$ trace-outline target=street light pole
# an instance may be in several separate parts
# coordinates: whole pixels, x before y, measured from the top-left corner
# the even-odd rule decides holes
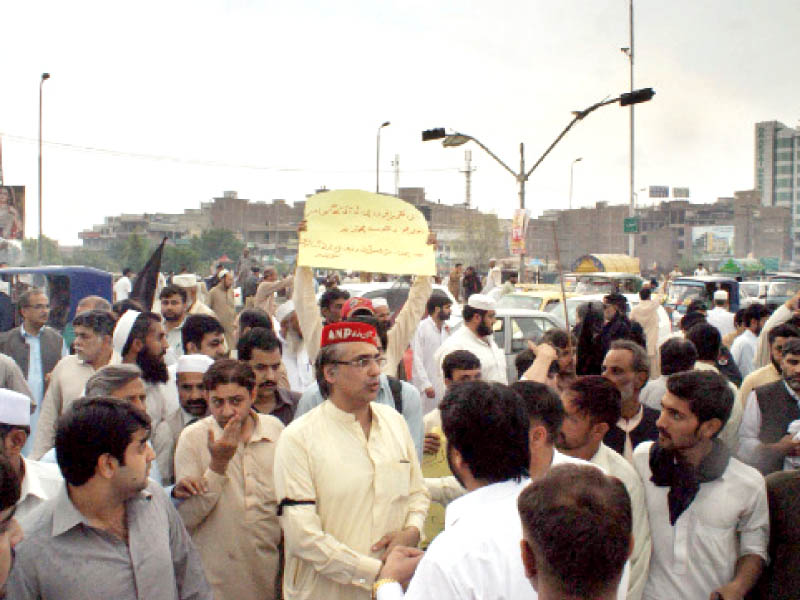
[[[572,210],[573,186],[573,177],[574,167],[577,162],[582,161],[582,157],[578,157],[572,161],[570,169],[569,195],[569,209]]]
[[[634,132],[635,127],[634,116],[634,105],[630,104],[630,122],[629,126],[630,134],[630,146],[629,150],[630,158],[630,198],[629,217],[635,217],[636,204],[635,199],[635,184],[634,179],[635,155]],[[629,0],[629,47],[626,53],[629,59],[630,67],[630,91],[633,92],[634,88],[634,25],[633,0]],[[635,253],[635,234],[629,234],[628,255],[633,258]]]
[[[477,144],[511,174],[519,184],[519,192],[520,208],[525,209],[525,183],[533,172],[574,125],[598,108],[612,104],[619,103],[621,107],[651,100],[655,93],[652,88],[644,88],[621,94],[616,98],[600,101],[580,111],[573,111],[574,118],[556,138],[533,165],[529,170],[525,171],[524,144],[520,144],[520,169],[518,173],[513,170],[486,146],[476,138],[467,134],[456,132],[452,134],[446,134],[444,127],[422,131],[422,141],[441,139],[444,147],[456,147],[471,141]],[[519,282],[524,281],[524,255],[520,255]]]
[[[42,265],[43,255],[42,213],[42,97],[43,83],[50,78],[50,73],[42,73],[40,80],[39,93],[39,124],[38,147],[38,264]]]
[[[384,121],[379,127],[377,131],[377,137],[376,160],[376,193],[379,193],[379,183],[380,155],[380,144],[381,132],[382,128],[390,125],[390,121]]]

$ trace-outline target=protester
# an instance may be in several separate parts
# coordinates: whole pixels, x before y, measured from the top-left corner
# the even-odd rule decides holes
[[[633,547],[630,558],[630,576],[626,600],[639,600],[642,596],[647,578],[651,553],[651,539],[643,486],[641,479],[633,466],[619,454],[603,443],[604,436],[620,419],[621,397],[617,388],[605,378],[596,376],[583,376],[576,379],[561,395],[565,414],[555,445],[564,454],[590,462],[607,474],[618,478],[623,483],[631,501],[633,524]]]
[[[219,283],[209,292],[208,305],[224,328],[225,340],[228,348],[232,348],[234,341],[233,329],[236,314],[234,298],[233,283],[233,277],[230,272],[222,271]]]
[[[203,382],[203,376],[210,366],[214,363],[213,359],[203,354],[190,354],[179,357],[176,366],[176,383],[180,407],[172,412],[158,427],[152,437],[162,481],[166,485],[174,484],[174,462],[175,450],[181,433],[185,427],[207,416],[208,412],[207,394]]]
[[[380,364],[383,360],[378,350],[377,331],[367,324],[350,322],[327,325],[321,334],[322,344],[316,364],[317,382],[327,401],[287,426],[279,441],[275,459],[275,484],[284,534],[286,563],[283,590],[286,600],[299,598],[352,599],[367,599],[382,565],[381,559],[396,545],[415,546],[419,541],[429,501],[423,482],[414,442],[402,417],[394,409],[374,402],[380,386]],[[345,456],[347,468],[341,468]]]
[[[456,263],[450,271],[446,285],[450,293],[457,302],[461,300],[461,280],[463,267],[463,263]]]
[[[697,268],[694,270],[693,275],[696,276],[708,276],[709,274],[708,270],[707,270],[702,262],[698,262],[700,263],[697,263]]]
[[[160,316],[155,313],[139,312],[129,310],[120,317],[114,329],[113,340],[114,349],[122,358],[122,364],[136,364],[141,370],[146,392],[146,411],[151,420],[151,427],[154,432],[158,426],[177,407],[176,394],[173,386],[169,386],[169,373],[164,358],[168,347]]]
[[[23,532],[15,516],[16,506],[21,494],[21,483],[17,473],[6,459],[0,456],[0,598],[5,598],[6,586],[5,584],[14,561],[14,548],[23,538]]]
[[[31,431],[35,434],[48,379],[52,371],[60,359],[66,354],[61,335],[54,329],[46,325],[50,311],[49,300],[42,290],[31,287],[18,298],[18,309],[23,321],[19,327],[0,334],[0,351],[13,359],[20,368],[32,393],[35,407],[31,420]],[[33,449],[30,437],[22,454],[26,455]]]
[[[184,273],[173,276],[172,280],[172,284],[181,288],[186,292],[187,300],[186,314],[190,315],[197,314],[204,314],[216,317],[216,314],[200,299],[198,294],[199,286],[196,275],[191,273]]]
[[[731,348],[731,354],[743,377],[745,377],[755,369],[755,358],[758,347],[758,337],[769,315],[766,309],[760,304],[756,303],[747,308],[743,317],[743,321],[745,329],[744,333],[735,340]]]
[[[734,315],[733,323],[734,325],[734,331],[723,336],[722,341],[724,346],[729,349],[731,348],[736,338],[740,336],[744,331],[743,317],[746,309],[739,309]],[[759,357],[757,354],[757,360]]]
[[[174,363],[184,353],[182,339],[182,330],[187,314],[187,293],[184,289],[176,285],[168,285],[162,289],[159,294],[161,314],[169,347],[170,364]]]
[[[472,294],[469,300],[462,310],[463,324],[443,343],[435,354],[435,360],[440,366],[445,355],[457,350],[468,350],[477,356],[481,363],[482,369],[482,380],[490,382],[508,383],[504,350],[498,347],[493,338],[493,328],[495,321],[495,300],[483,294]]]
[[[49,386],[43,400],[41,413],[30,455],[35,460],[41,459],[53,446],[57,419],[72,403],[83,395],[85,384],[96,371],[109,364],[118,364],[122,358],[114,352],[112,338],[116,322],[113,313],[107,311],[91,310],[77,315],[73,321],[76,354],[66,356],[59,361],[51,374]]]
[[[303,338],[293,301],[289,300],[278,307],[275,317],[280,326],[280,336],[283,342],[282,355],[282,361],[287,373],[289,387],[293,392],[302,393],[314,383],[313,370],[304,343]]]
[[[495,258],[491,258],[489,261],[489,269],[486,277],[484,286],[481,292],[482,294],[486,295],[490,294],[493,290],[501,288],[502,284],[502,271]]]
[[[255,399],[253,407],[256,412],[276,417],[286,426],[293,420],[301,394],[279,386],[280,370],[282,359],[282,344],[276,335],[270,330],[259,328],[254,328],[247,332],[240,340],[237,348],[239,360],[248,364],[254,371],[256,384]]]
[[[254,300],[261,278],[261,271],[259,267],[255,266],[251,268],[251,272],[247,274],[241,287],[241,293],[242,303],[244,307],[254,307]]]
[[[784,468],[784,458],[800,456],[800,439],[795,439],[795,432],[790,432],[790,425],[795,421],[800,420],[800,408],[798,401],[800,390],[800,338],[791,338],[784,344],[782,357],[780,361],[781,380],[754,389],[747,399],[739,433],[739,441],[738,456],[745,462],[757,468],[765,475]]]
[[[714,291],[713,296],[714,308],[707,313],[707,322],[717,328],[721,336],[725,336],[735,331],[734,320],[734,316],[729,310],[729,295],[727,291],[721,289]]]
[[[426,307],[427,316],[418,326],[412,342],[413,363],[412,372],[412,382],[418,389],[423,400],[423,414],[426,414],[438,406],[444,394],[444,389],[441,385],[442,381],[437,372],[439,368],[435,355],[440,346],[446,341],[450,334],[450,329],[446,322],[450,319],[452,303],[447,297],[440,295],[432,295],[428,300]]]
[[[22,456],[22,450],[30,434],[30,401],[26,395],[7,389],[0,389],[0,453],[10,464],[21,481],[21,495],[16,504],[15,517],[22,519],[47,500],[55,495],[61,484],[62,479],[55,465],[28,459]]]
[[[250,256],[250,248],[244,247],[235,268],[236,280],[236,285],[240,287],[244,285],[246,278],[256,264],[256,260]],[[218,269],[218,278],[222,278]],[[214,284],[215,285],[218,283],[218,279]]]
[[[350,298],[350,294],[346,290],[342,290],[337,287],[332,287],[327,289],[321,296],[319,302],[319,308],[323,321],[323,325],[337,322],[342,320],[341,313],[343,307],[346,301]],[[296,298],[292,299],[297,304]]]
[[[476,272],[475,266],[468,266],[465,271],[462,280],[462,292],[461,297],[464,304],[467,304],[471,295],[481,293],[482,286],[480,278]]]
[[[9,356],[0,353],[0,388],[10,389],[26,395],[29,399],[31,413],[35,408],[36,404],[31,390],[22,371],[16,362]]]
[[[666,390],[666,383],[668,376],[678,372],[692,370],[695,365],[698,356],[697,351],[693,343],[685,338],[673,337],[663,343],[659,349],[660,353],[661,375],[655,379],[650,379],[640,393],[639,399],[641,403],[659,412],[661,411],[661,400]]]
[[[788,340],[794,338],[800,338],[800,329],[789,323],[784,323],[771,329],[767,334],[770,350],[770,363],[754,371],[744,379],[737,398],[744,408],[749,395],[756,388],[781,380],[781,369],[780,364],[783,354],[783,348]]]
[[[213,595],[204,575],[200,558],[174,507],[158,485],[148,480],[149,466],[155,455],[146,442],[150,429],[149,416],[125,402],[114,399],[83,399],[74,403],[59,421],[56,436],[56,450],[59,466],[66,482],[58,494],[24,521],[25,539],[16,546],[16,561],[8,582],[8,596],[17,600],[84,600],[88,598],[157,598],[167,600],[183,598],[212,599]]]
[[[514,272],[509,275],[507,280],[503,284],[501,288],[500,295],[502,296],[514,293],[516,290],[516,286],[518,278],[518,274]]]
[[[637,445],[644,441],[656,439],[658,434],[655,424],[658,418],[658,412],[642,404],[639,398],[641,391],[649,377],[649,364],[646,352],[641,346],[628,340],[615,340],[612,344],[603,362],[603,376],[611,381],[621,393],[621,415],[619,420],[606,434],[603,441],[608,446],[632,462],[633,452]]]
[[[225,329],[218,319],[209,315],[200,314],[187,316],[181,331],[183,350],[183,354],[203,354],[215,360],[225,358],[228,353],[225,336]]]
[[[767,500],[763,477],[754,469],[738,461],[716,437],[728,418],[734,399],[725,379],[717,373],[690,371],[669,376],[658,424],[658,441],[640,444],[634,454],[634,464],[644,484],[653,545],[650,572],[644,594],[646,599],[671,600],[678,598],[743,598],[755,584],[766,560],[769,531]]]
[[[256,377],[249,365],[239,361],[224,359],[216,362],[206,371],[203,380],[207,392],[211,415],[189,426],[181,433],[175,453],[175,477],[202,477],[207,481],[208,490],[183,501],[178,509],[200,553],[206,573],[217,600],[272,600],[280,598],[278,577],[281,531],[278,523],[273,468],[276,444],[284,427],[276,418],[254,412]]]
[[[621,293],[612,293],[603,297],[603,305],[604,322],[598,338],[595,343],[599,343],[603,357],[607,354],[613,341],[620,339],[631,340],[644,348],[647,348],[644,332],[641,325],[636,322],[632,323],[626,314],[627,306],[627,299]]]
[[[660,304],[652,298],[652,288],[648,286],[642,287],[639,293],[640,303],[631,310],[630,319],[632,323],[638,323],[643,330],[646,342],[645,346],[650,364],[650,377],[654,379],[659,376],[660,372],[659,357],[658,351],[659,345],[659,314]]]
[[[132,291],[132,282],[131,278],[135,276],[131,268],[125,267],[127,268],[123,268],[122,275],[113,286],[114,300],[116,302],[125,300],[129,298]]]
[[[601,343],[599,343],[600,335],[603,329],[604,317],[604,307],[593,302],[588,302],[579,306],[576,313],[580,319],[574,330],[578,340],[576,351],[576,375],[600,375],[605,354]]]
[[[769,331],[773,328],[781,324],[788,322],[800,328],[800,290],[796,294],[776,309],[766,322],[759,336],[758,346],[754,362],[754,366],[757,368],[765,366],[770,363],[770,347],[767,336]]]

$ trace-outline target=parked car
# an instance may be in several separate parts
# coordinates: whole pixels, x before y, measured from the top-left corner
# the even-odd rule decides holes
[[[536,291],[518,291],[501,297],[497,302],[497,308],[518,308],[532,310],[546,311],[552,306],[561,302],[562,296],[560,291],[550,290],[538,290]],[[567,298],[574,296],[576,294],[566,293]]]
[[[531,310],[508,308],[497,308],[496,313],[496,319],[493,334],[495,342],[504,352],[506,359],[508,380],[510,384],[518,379],[514,362],[517,354],[526,349],[528,340],[538,342],[545,332],[551,329],[561,327],[560,322],[551,313]]]
[[[705,302],[707,306],[711,307],[714,292],[720,289],[725,290],[729,296],[730,312],[736,312],[740,306],[739,282],[734,277],[719,275],[697,277],[693,276],[679,277],[670,282],[664,307],[681,315],[685,314],[687,306],[694,300],[699,300]]]

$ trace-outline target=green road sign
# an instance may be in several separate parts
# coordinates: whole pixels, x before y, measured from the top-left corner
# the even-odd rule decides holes
[[[624,219],[624,233],[639,233],[639,217],[629,217]]]

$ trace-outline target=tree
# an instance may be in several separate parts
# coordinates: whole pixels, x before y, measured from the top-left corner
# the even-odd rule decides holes
[[[178,273],[185,266],[190,272],[195,272],[201,267],[198,253],[196,249],[193,245],[185,246],[177,246],[169,244],[165,246],[162,261],[161,271]]]
[[[146,238],[137,233],[133,233],[124,240],[118,241],[112,245],[111,251],[111,255],[119,264],[121,268],[129,267],[137,272],[143,267],[151,255],[154,249],[154,245]]]
[[[235,237],[234,233],[230,230],[218,229],[211,229],[202,232],[201,236],[196,236],[192,238],[192,247],[197,253],[198,259],[202,265],[207,265],[212,263],[225,254],[234,262],[238,259],[244,247],[244,243]]]
[[[59,249],[58,242],[46,236],[42,236],[42,265],[60,265],[64,263]],[[23,265],[36,265],[38,262],[38,238],[28,238],[23,240],[23,252],[24,256],[23,261]]]

